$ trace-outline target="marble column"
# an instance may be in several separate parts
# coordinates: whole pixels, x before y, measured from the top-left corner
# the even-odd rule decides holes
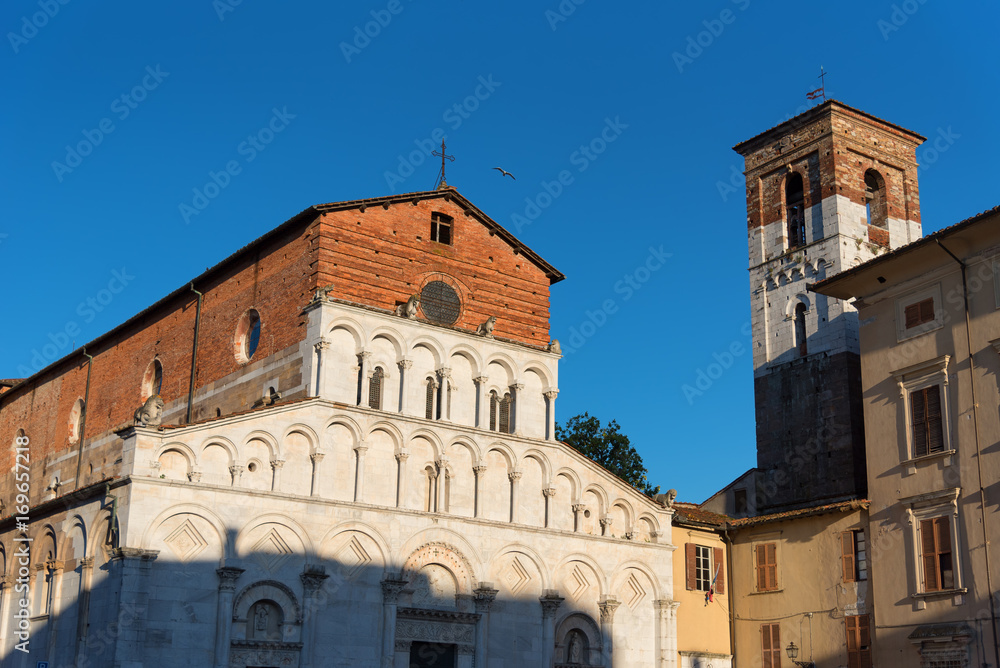
[[[401,507],[405,506],[407,477],[406,472],[406,465],[409,455],[407,452],[400,452],[395,455],[398,464],[397,469],[397,485],[396,506]]]
[[[485,388],[489,378],[485,375],[473,378],[476,388],[476,406],[475,427],[482,429],[488,429],[489,423],[487,412],[489,408],[489,402],[485,392]]]
[[[276,458],[269,461],[272,468],[272,491],[281,491],[280,482],[280,476],[285,460]]]
[[[474,517],[480,517],[482,513],[482,477],[488,468],[484,465],[480,464],[473,467],[475,479],[474,502]]]
[[[544,498],[544,527],[547,528],[550,526],[551,509],[551,500],[556,494],[556,488],[552,487],[549,487],[542,490]]]
[[[447,467],[448,463],[447,457],[442,456],[436,462],[437,472],[438,474],[436,479],[437,483],[435,498],[435,510],[438,512],[447,512],[446,498],[448,473]]]
[[[355,487],[354,502],[363,502],[364,496],[365,460],[365,455],[368,448],[362,440],[359,445],[354,448],[356,455],[356,468]]]
[[[437,512],[437,503],[438,495],[437,490],[438,474],[436,470],[427,470],[428,482],[429,492],[428,490],[427,507],[427,512]]]
[[[358,354],[361,383],[357,406],[367,406],[368,404],[371,371],[370,364],[372,353],[367,351],[363,351]]]
[[[315,354],[316,374],[315,395],[318,397],[324,397],[326,393],[326,376],[324,368],[324,359],[327,351],[331,344],[326,339],[322,339],[314,345]]]
[[[518,403],[521,391],[526,387],[518,382],[509,386],[510,395],[511,397],[509,433],[517,435],[521,434],[520,414],[519,416]]]
[[[511,471],[508,475],[510,482],[510,523],[518,523],[519,495],[519,481],[522,476],[522,471]]]
[[[605,516],[601,518],[600,517],[601,533],[602,536],[610,536],[613,523],[613,518],[609,516]]]
[[[542,649],[542,667],[551,668],[553,664],[554,656],[555,630],[555,620],[558,609],[564,600],[556,590],[545,590],[539,600],[542,607],[542,630],[543,634]]]
[[[654,604],[655,610],[655,648],[656,668],[677,668],[677,644],[676,611],[680,603],[672,600],[655,600]]]
[[[396,645],[395,639],[396,615],[399,595],[409,582],[399,577],[386,578],[381,583],[383,598],[383,619],[381,664],[382,668],[393,668],[395,663]]]
[[[556,440],[555,429],[555,401],[559,391],[557,390],[550,390],[542,393],[546,400],[546,440]]]
[[[78,612],[75,646],[76,663],[80,666],[85,666],[86,643],[89,623],[90,601],[90,595],[92,582],[94,561],[94,557],[84,557],[79,560],[80,568],[80,591],[78,599]],[[0,614],[6,614],[0,610]]]
[[[325,456],[325,454],[321,452],[316,452],[309,455],[312,462],[312,473],[310,493],[311,496],[319,496],[319,478],[320,464]]]
[[[437,420],[439,412],[439,395],[440,383],[433,379],[429,380],[433,384],[432,393],[432,401],[431,420]]]
[[[215,668],[229,668],[229,656],[233,610],[233,599],[237,581],[244,569],[233,567],[223,567],[216,570],[219,580],[219,590],[217,612],[217,619],[215,657]]]
[[[242,464],[233,464],[228,468],[231,474],[232,482],[232,487],[240,487],[242,480],[242,475],[245,468]]]
[[[48,647],[47,656],[55,656],[55,641],[63,631],[61,622],[62,610],[62,576],[64,569],[64,561],[48,561],[45,568],[48,572],[51,601],[51,607],[49,613],[50,631],[48,635]]]
[[[402,414],[406,412],[407,404],[407,383],[409,382],[408,371],[413,365],[412,360],[407,359],[403,359],[396,363],[399,368],[399,389],[398,412]]]
[[[581,503],[577,503],[572,505],[572,509],[574,514],[574,532],[580,532],[581,528],[581,517],[582,513],[586,510],[586,505]]]
[[[316,599],[316,594],[330,576],[325,573],[325,568],[321,566],[313,566],[306,569],[300,576],[304,590],[302,638],[303,647],[301,657],[300,668],[312,668],[316,656],[316,641],[317,613],[318,603]]]
[[[444,421],[450,421],[451,418],[450,413],[451,404],[450,400],[451,380],[451,368],[443,367],[435,371],[440,381],[440,419]]]
[[[124,547],[115,549],[112,559],[113,570],[118,572],[120,589],[119,604],[123,611],[130,611],[132,619],[130,624],[122,624],[119,635],[115,642],[115,650],[112,665],[116,668],[120,666],[139,665],[143,659],[143,647],[146,630],[145,625],[149,594],[147,579],[152,563],[158,555],[158,551]]]
[[[492,583],[481,582],[473,592],[475,609],[480,616],[476,624],[476,645],[474,666],[487,666],[489,632],[489,615],[491,607],[499,591],[492,587]]]
[[[615,612],[621,603],[612,597],[605,597],[599,603],[601,622],[601,630],[603,646],[604,664],[609,667],[616,665],[614,659],[614,637],[613,620]]]

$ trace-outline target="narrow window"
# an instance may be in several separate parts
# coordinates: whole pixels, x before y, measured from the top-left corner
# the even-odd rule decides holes
[[[913,457],[919,457],[930,454],[944,451],[943,430],[943,424],[941,408],[940,385],[933,385],[928,387],[912,391],[910,395],[910,402],[912,421]]]
[[[736,515],[745,514],[748,510],[748,505],[747,490],[743,489],[734,490],[734,510]]]
[[[450,217],[438,212],[433,212],[431,220],[431,232],[430,237],[432,241],[450,245],[452,242],[452,231],[453,219]]]
[[[804,197],[802,176],[797,173],[791,173],[786,182],[786,216],[787,224],[788,248],[793,249],[805,244]]]
[[[504,397],[499,402],[498,412],[499,432],[502,433],[510,433],[510,426],[511,398],[509,393],[505,393]]]
[[[370,408],[377,409],[382,409],[382,389],[384,373],[381,367],[376,367],[369,382],[369,393],[368,404]]]
[[[935,318],[933,298],[929,298],[919,302],[906,306],[904,310],[905,324],[905,329],[910,329],[926,323],[933,322]]]
[[[866,217],[868,225],[884,229],[887,227],[888,220],[884,181],[882,177],[877,171],[870,169],[864,174]]]
[[[261,327],[261,320],[256,310],[250,312],[249,317],[249,323],[245,346],[247,360],[252,358],[258,347]]]
[[[923,562],[924,578],[924,591],[928,592],[955,589],[955,580],[951,549],[951,543],[950,522],[947,516],[940,517],[921,521],[920,526],[921,556]]]
[[[845,619],[849,668],[872,668],[870,625],[868,614],[859,616],[846,616]]]
[[[775,542],[757,545],[755,549],[756,553],[756,566],[757,590],[762,592],[777,590],[777,585],[776,546]]]
[[[762,664],[763,668],[780,668],[781,664],[781,655],[782,651],[780,637],[780,625],[776,623],[774,624],[764,624],[761,626],[762,646]]]
[[[803,357],[807,355],[806,313],[806,306],[802,303],[798,303],[795,308],[794,324],[795,326],[795,340],[798,347],[799,356]]]
[[[855,582],[867,579],[867,567],[865,535],[863,530],[846,531],[841,533],[842,555],[842,568],[844,582]]]
[[[433,378],[428,377],[426,381],[425,400],[425,419],[434,419],[434,400],[435,382]]]
[[[498,405],[499,403],[497,395],[495,391],[491,391],[490,396],[490,423],[489,427],[492,432],[497,430]]]
[[[696,589],[700,591],[708,591],[711,585],[711,555],[709,547],[697,545],[695,551]]]

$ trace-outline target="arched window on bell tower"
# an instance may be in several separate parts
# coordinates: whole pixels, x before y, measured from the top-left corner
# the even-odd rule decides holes
[[[804,196],[803,181],[801,175],[793,171],[787,178],[785,186],[785,197],[788,249],[793,249],[804,245],[806,241],[805,236]]]
[[[795,334],[795,344],[797,344],[799,356],[804,358],[807,354],[806,313],[806,305],[802,303],[798,303],[795,308],[794,320]]]

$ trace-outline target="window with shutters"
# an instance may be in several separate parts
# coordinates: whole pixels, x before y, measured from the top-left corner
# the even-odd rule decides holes
[[[512,400],[509,393],[505,393],[503,398],[499,401],[498,410],[498,431],[501,433],[510,433],[510,417]]]
[[[896,319],[897,339],[901,341],[935,330],[943,326],[941,289],[939,283],[932,286],[896,299]]]
[[[776,623],[772,624],[762,624],[761,629],[762,661],[763,668],[780,668],[781,664],[782,649],[780,638],[780,625]]]
[[[919,534],[920,538],[920,560],[923,579],[922,591],[928,592],[952,590],[956,588],[955,568],[953,562],[952,545],[951,522],[948,516],[920,520]]]
[[[949,359],[948,355],[892,373],[900,385],[904,420],[907,427],[905,433],[907,449],[907,474],[916,473],[916,464],[912,460],[935,455],[949,455],[952,451],[950,437],[947,366]]]
[[[375,409],[382,409],[383,379],[384,381],[384,370],[380,367],[376,367],[369,382],[369,390],[368,407]]]
[[[724,554],[722,548],[687,543],[685,547],[686,571],[686,589],[697,591],[712,591],[716,594],[725,594]]]
[[[863,530],[842,531],[841,537],[843,582],[854,582],[867,580],[867,554],[865,534]]]
[[[912,439],[912,450],[914,458],[943,451],[943,429],[941,407],[941,385],[933,385],[928,387],[918,389],[910,393],[910,404]]]
[[[425,382],[425,419],[434,419],[436,385],[437,385],[433,377],[428,377]]]
[[[492,432],[497,430],[497,411],[499,402],[496,391],[490,391],[490,411],[489,428]]]
[[[869,616],[865,615],[858,616],[845,616],[846,640],[848,655],[848,668],[872,668],[871,637]]]
[[[695,571],[696,589],[700,591],[708,591],[711,584],[711,555],[710,548],[706,546],[695,545]]]
[[[755,554],[756,588],[757,592],[778,591],[777,568],[777,543],[771,543],[761,543],[754,546]]]

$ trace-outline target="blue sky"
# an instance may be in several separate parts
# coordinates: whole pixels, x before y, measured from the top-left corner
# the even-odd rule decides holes
[[[0,297],[0,377],[15,377],[72,322],[79,334],[59,348],[59,356],[112,328],[309,204],[432,189],[438,167],[418,152],[440,131],[457,159],[449,168],[449,182],[568,276],[552,290],[552,334],[570,348],[561,364],[559,421],[585,411],[620,423],[646,461],[652,483],[678,488],[682,500],[700,501],[755,463],[752,371],[749,350],[747,254],[742,162],[730,147],[805,109],[823,65],[828,95],[941,142],[918,151],[924,232],[933,231],[997,204],[998,72],[994,42],[1000,6],[975,2],[962,9],[936,0],[812,3],[749,0],[623,5],[593,0],[489,3],[417,0],[265,3],[225,0],[155,4],[69,0],[9,0],[0,9],[0,76],[7,94],[0,110],[0,254],[7,280]],[[729,365],[700,397],[683,392],[719,359]],[[116,278],[122,289],[106,304],[87,305]],[[246,142],[270,125],[269,143]],[[496,165],[515,174],[515,182],[490,169]]]

